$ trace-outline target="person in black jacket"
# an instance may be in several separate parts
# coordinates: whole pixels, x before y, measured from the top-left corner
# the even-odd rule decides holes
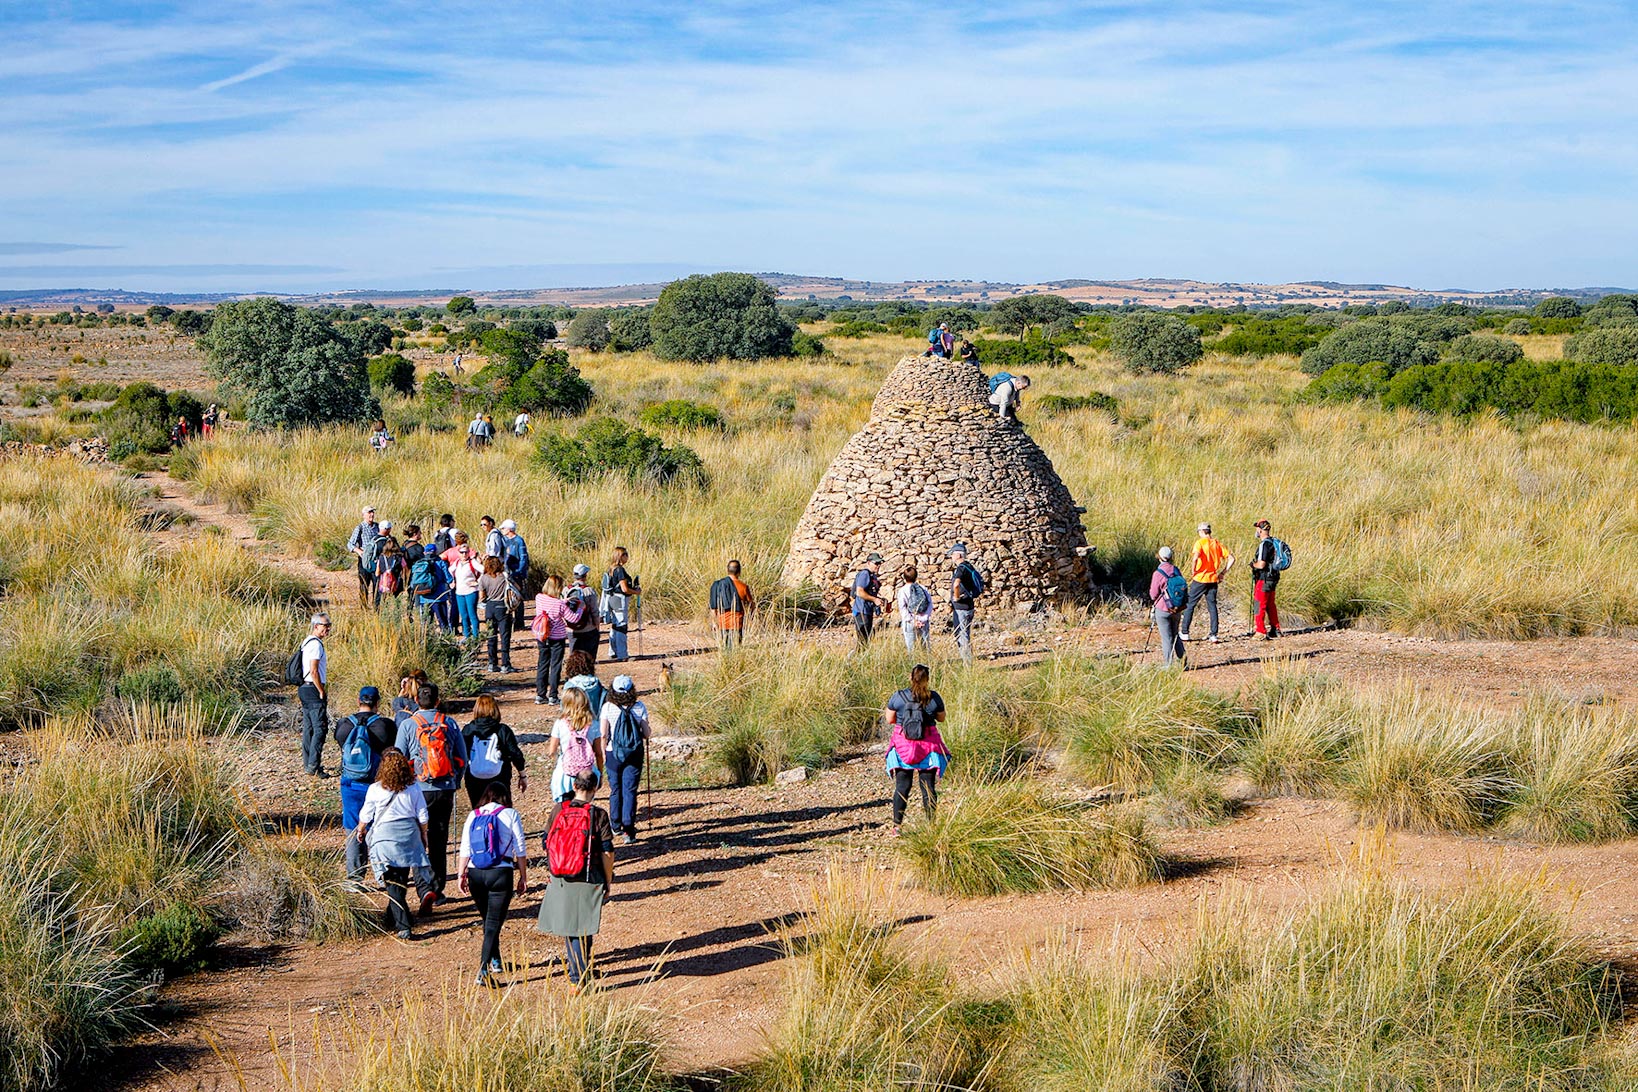
[[[498,704],[491,695],[479,695],[474,704],[474,718],[461,729],[469,752],[464,786],[475,809],[490,784],[499,784],[507,790],[506,799],[510,799],[512,772],[517,771],[519,792],[527,792],[526,760],[511,727],[501,722]]]
[[[363,725],[371,754],[367,769],[374,771],[378,766],[382,753],[395,744],[396,726],[392,719],[378,714],[379,690],[373,686],[365,686],[359,690],[359,709],[350,716],[338,718],[334,724],[334,737],[342,749],[342,766],[339,783],[343,826],[349,835],[346,839],[346,873],[349,881],[358,882],[363,879],[367,860],[367,846],[351,835],[356,827],[374,773],[360,779],[358,770],[350,770],[347,751],[348,743],[356,728]]]

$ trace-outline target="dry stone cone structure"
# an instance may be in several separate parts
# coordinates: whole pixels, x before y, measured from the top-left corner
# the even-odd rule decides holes
[[[849,611],[851,578],[872,551],[884,555],[881,573],[885,599],[897,588],[899,570],[913,562],[937,602],[945,604],[953,566],[946,555],[953,542],[964,542],[987,583],[982,608],[1008,607],[1027,612],[1089,591],[1082,512],[1042,451],[1015,421],[998,419],[988,403],[988,383],[976,364],[913,356],[899,361],[875,400],[868,423],[848,441],[826,471],[796,529],[782,575],[786,587],[814,586],[833,615]]]

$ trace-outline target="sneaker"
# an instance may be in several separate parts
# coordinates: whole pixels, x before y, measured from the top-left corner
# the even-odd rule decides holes
[[[1208,642],[1214,644],[1219,643],[1219,638],[1217,634],[1213,634],[1208,637]]]
[[[421,897],[419,908],[419,914],[424,916],[429,914],[442,897],[434,890],[430,890]]]
[[[549,695],[545,702],[549,705],[556,706],[561,704],[559,695]]]
[[[1185,633],[1181,634],[1179,639],[1184,642],[1188,642],[1193,640],[1189,634]]]
[[[503,971],[503,966],[500,959],[498,957],[491,959],[488,969],[488,973],[493,974],[501,974]]]
[[[488,971],[485,969],[478,972],[476,977],[475,984],[480,987],[486,987],[490,985]]]
[[[1258,639],[1264,641],[1271,641],[1275,639],[1275,634],[1271,633],[1262,633],[1264,634],[1259,634]]]
[[[412,931],[408,929],[398,930],[396,935],[398,939],[405,941],[414,939]]]
[[[549,704],[548,699],[537,697],[533,700],[533,704],[540,706]]]
[[[637,844],[637,839],[633,832],[625,832],[621,838],[621,844],[626,845],[633,845]]]

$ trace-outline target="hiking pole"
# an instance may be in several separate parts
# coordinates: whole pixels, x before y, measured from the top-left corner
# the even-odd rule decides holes
[[[644,623],[642,609],[642,593],[639,587],[636,597],[636,613],[638,640],[638,659],[644,658],[645,652],[644,629]]]
[[[652,791],[652,769],[649,752],[649,738],[645,734],[644,741],[644,767],[646,810],[646,826],[650,832],[653,824]]]

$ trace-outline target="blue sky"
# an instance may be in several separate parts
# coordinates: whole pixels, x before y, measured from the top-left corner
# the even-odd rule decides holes
[[[877,278],[1096,279],[1165,276],[1241,281],[1319,279],[1483,288],[1638,284],[1638,35],[1628,3],[1213,3],[899,2],[587,4],[92,3],[0,4],[0,288],[80,286],[168,290],[538,287],[667,278],[695,269],[731,268]]]

